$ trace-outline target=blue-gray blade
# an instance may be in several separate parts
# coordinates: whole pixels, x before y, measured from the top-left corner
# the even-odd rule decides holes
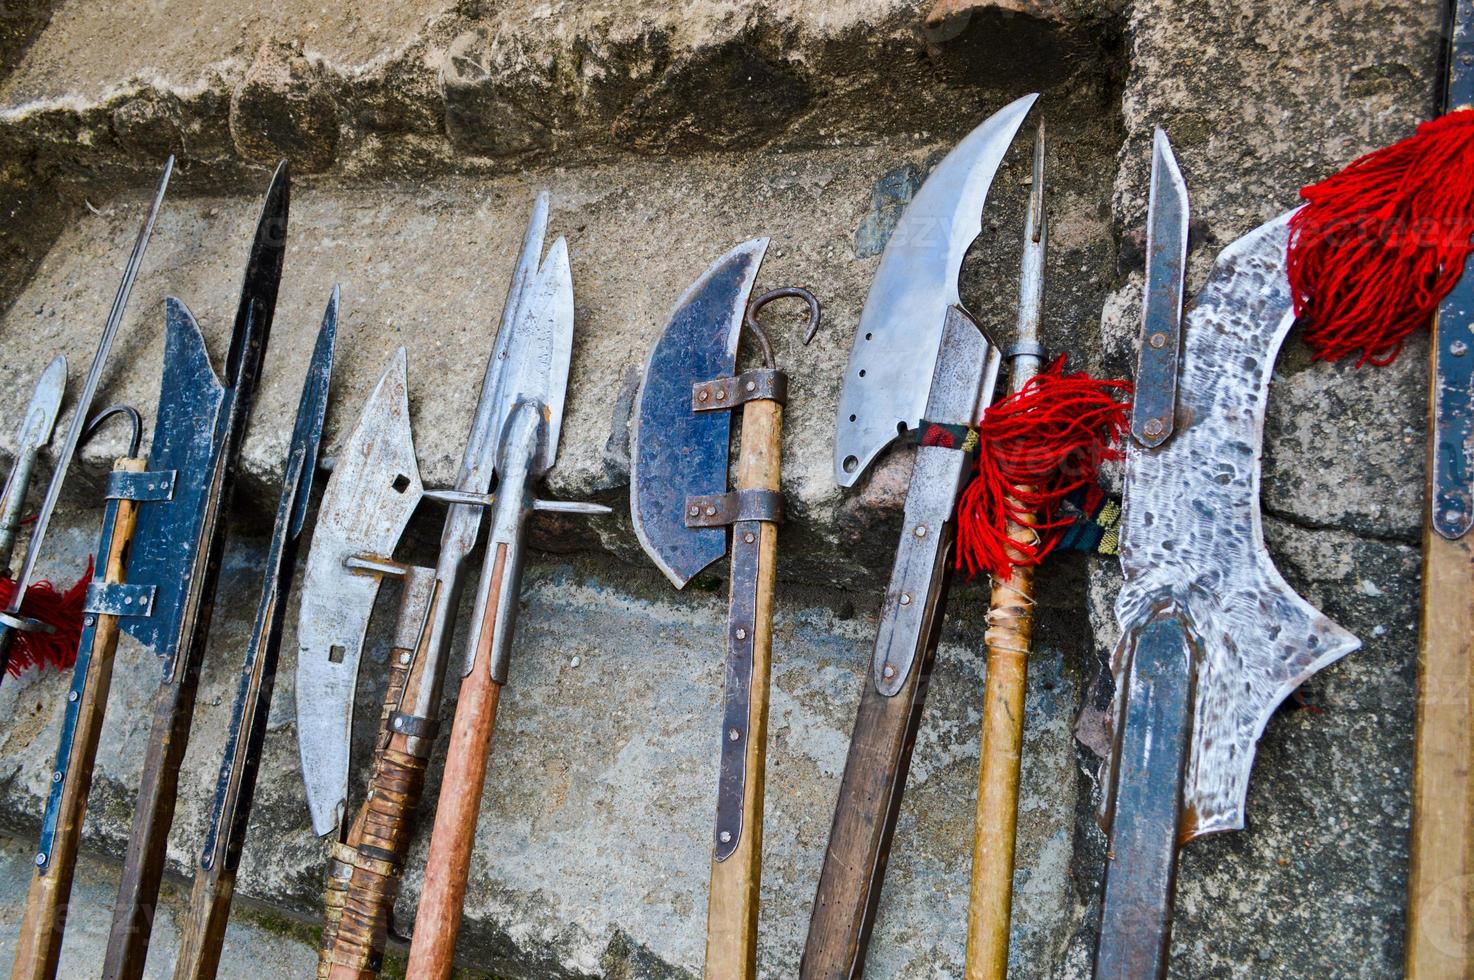
[[[728,489],[728,462],[731,421],[730,412],[692,412],[693,385],[734,373],[739,336],[748,300],[769,240],[761,238],[739,245],[708,268],[679,300],[648,361],[634,415],[631,506],[634,528],[645,550],[678,589],[727,552],[727,531],[721,528],[692,529],[685,526],[685,505],[687,496],[723,493]]]
[[[200,541],[200,527],[213,471],[214,437],[225,392],[211,366],[203,337],[192,314],[180,300],[170,296],[166,302],[166,334],[163,371],[154,432],[149,457],[149,472],[170,483],[170,499],[140,503],[126,579],[129,584],[154,586],[153,615],[120,617],[121,628],[164,659],[166,674],[173,666],[189,582],[195,568]]]
[[[1143,304],[1143,320],[1132,419],[1132,437],[1147,447],[1159,446],[1173,433],[1181,339],[1181,328],[1189,226],[1189,204],[1186,186],[1165,131],[1155,130],[1148,221],[1146,280]]]

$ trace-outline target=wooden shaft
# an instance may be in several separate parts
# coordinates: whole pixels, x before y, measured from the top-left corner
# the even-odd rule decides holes
[[[49,980],[56,975],[71,889],[95,759],[106,711],[119,631],[116,617],[99,615],[82,693],[47,869],[34,871],[12,969],[12,980]],[[107,543],[102,582],[120,585],[125,579],[128,551],[136,525],[138,506],[136,501],[117,500],[112,539]],[[119,472],[144,472],[146,459],[120,459],[113,468]]]
[[[187,916],[183,928],[175,965],[174,980],[213,980],[217,973],[233,898],[236,875],[219,861],[209,872],[197,873],[193,883]]]
[[[478,646],[470,672],[462,680],[449,744],[406,975],[417,980],[450,978],[469,874],[472,851],[501,687],[491,676],[490,652],[507,553],[507,545],[499,543]]]
[[[773,603],[775,586],[777,525],[769,522],[757,523],[758,570],[754,619],[746,765],[742,811],[742,832],[736,850],[723,861],[712,860],[708,909],[705,975],[710,980],[749,980],[756,977],[756,957],[759,916],[767,722],[769,705]],[[780,483],[782,406],[773,401],[751,401],[744,406],[736,489],[778,490]],[[736,590],[743,586],[733,576],[732,610],[740,605]]]
[[[1422,579],[1422,605],[1419,653],[1419,686],[1415,738],[1406,958],[1408,980],[1438,980],[1474,974],[1474,768],[1474,684],[1474,532],[1452,542],[1425,525]]]
[[[993,579],[987,636],[988,655],[982,724],[982,737],[970,897],[966,967],[966,980],[999,980],[1007,976],[1019,785],[1022,751],[1027,670],[1034,620],[1033,585],[1034,565],[1018,565],[1006,580]],[[1014,544],[1027,546],[1038,540],[1031,521],[1024,525],[1010,522],[1009,537]],[[1024,557],[1020,550],[1012,548],[1015,559]]]

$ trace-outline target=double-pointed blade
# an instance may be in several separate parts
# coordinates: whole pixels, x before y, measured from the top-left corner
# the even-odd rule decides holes
[[[1037,97],[1029,94],[999,111],[966,136],[935,168],[905,210],[884,250],[860,319],[840,395],[834,457],[834,475],[839,486],[853,486],[877,455],[901,433],[917,427],[925,409],[948,308],[959,303],[958,276],[966,252],[981,230],[981,215],[990,186],[1004,155]]]
[[[645,551],[678,589],[727,552],[726,528],[688,528],[685,523],[687,496],[725,493],[728,487],[730,411],[694,412],[692,406],[693,385],[734,373],[738,344],[749,297],[769,241],[762,237],[741,244],[713,263],[677,301],[666,327],[651,352],[637,398],[632,431],[631,500],[633,527]]]
[[[1164,130],[1155,129],[1149,203],[1146,274],[1141,342],[1139,348],[1131,431],[1135,440],[1148,447],[1160,446],[1174,432],[1178,366],[1181,346],[1181,328],[1189,228],[1189,203],[1185,182]]]
[[[315,832],[323,836],[337,829],[346,805],[354,693],[366,631],[380,584],[379,578],[350,571],[346,562],[354,556],[390,557],[423,492],[410,428],[405,350],[400,347],[369,396],[358,421],[341,451],[320,503],[301,594],[296,689],[297,727],[305,787]]]

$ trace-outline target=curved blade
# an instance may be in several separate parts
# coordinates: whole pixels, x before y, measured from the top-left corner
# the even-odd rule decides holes
[[[981,230],[981,215],[989,188],[1004,155],[1037,96],[1029,94],[999,111],[966,136],[935,168],[905,210],[884,251],[857,328],[839,402],[834,459],[836,483],[852,487],[877,455],[902,431],[916,428],[924,412],[948,307],[959,302],[958,277],[964,255]]]
[[[1117,713],[1124,681],[1121,671],[1134,641],[1149,624],[1167,615],[1179,616],[1198,647],[1190,754],[1183,794],[1182,839],[1244,826],[1244,802],[1257,740],[1275,707],[1311,674],[1360,646],[1359,641],[1309,604],[1284,581],[1264,546],[1259,501],[1263,419],[1275,358],[1294,318],[1284,266],[1290,216],[1285,214],[1241,238],[1221,254],[1208,281],[1185,319],[1179,390],[1179,432],[1161,448],[1129,447],[1120,554],[1126,578],[1115,609],[1125,635],[1112,663],[1117,671]]]
[[[406,354],[399,349],[366,402],[355,429],[340,452],[320,504],[301,595],[296,697],[298,735],[304,780],[314,829],[320,836],[333,832],[341,821],[346,803],[354,693],[366,630],[380,583],[378,578],[348,571],[345,560],[356,555],[390,557],[423,492],[409,423]]]
[[[632,440],[631,504],[634,529],[645,551],[678,589],[727,551],[727,531],[723,528],[686,528],[685,523],[686,496],[720,493],[727,491],[731,412],[692,412],[693,385],[733,373],[744,313],[769,240],[761,237],[739,245],[710,266],[676,303],[667,326],[650,354],[635,406]]]
[[[50,441],[65,390],[67,378],[67,362],[65,356],[59,355],[50,362],[38,381],[16,435],[17,454],[43,447]]]

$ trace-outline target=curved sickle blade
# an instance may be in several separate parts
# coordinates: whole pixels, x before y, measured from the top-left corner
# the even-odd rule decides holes
[[[738,246],[712,264],[678,300],[665,329],[650,354],[636,404],[632,437],[631,507],[634,529],[645,551],[678,589],[727,551],[727,531],[723,528],[688,529],[685,524],[686,497],[727,491],[731,412],[721,411],[695,413],[692,409],[693,385],[733,373],[744,313],[769,240],[761,237]]]
[[[1120,561],[1127,576],[1115,608],[1124,636],[1113,660],[1118,692],[1113,717],[1121,717],[1122,668],[1134,637],[1169,612],[1181,617],[1199,645],[1189,759],[1182,799],[1182,839],[1244,827],[1244,803],[1257,740],[1275,707],[1310,675],[1360,646],[1359,641],[1309,604],[1284,581],[1264,546],[1259,501],[1263,419],[1275,358],[1294,318],[1284,266],[1290,216],[1286,214],[1244,236],[1223,252],[1185,321],[1178,401],[1179,432],[1162,448],[1129,447]]]
[[[898,424],[914,430],[924,411],[948,308],[959,302],[958,277],[964,255],[981,230],[981,215],[990,186],[1004,155],[1038,95],[1027,95],[999,111],[971,132],[937,165],[906,209],[885,247],[857,329],[839,401],[834,461],[836,483],[852,487],[876,457],[898,434]]]
[[[344,563],[354,555],[390,556],[423,492],[408,417],[406,354],[399,349],[367,400],[356,427],[341,451],[321,501],[304,579],[299,617],[296,704],[300,755],[314,831],[323,836],[338,828],[346,803],[354,693],[366,630],[380,583],[378,577],[352,573]]]

